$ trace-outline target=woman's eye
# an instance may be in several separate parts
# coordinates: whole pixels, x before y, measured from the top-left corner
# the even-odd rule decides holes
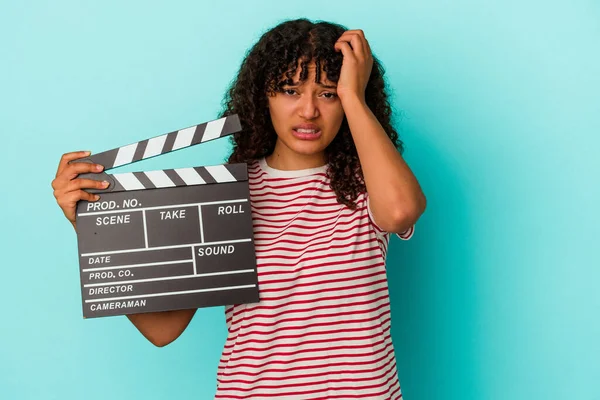
[[[296,91],[293,89],[283,89],[283,92],[286,94],[292,94]],[[288,93],[291,92],[293,93]]]
[[[337,97],[335,93],[326,92],[325,94],[324,92],[324,96],[329,99]]]

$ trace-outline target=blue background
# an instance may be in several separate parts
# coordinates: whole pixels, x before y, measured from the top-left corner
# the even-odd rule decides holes
[[[300,17],[328,20],[364,30],[375,54],[383,61],[393,92],[397,126],[406,145],[405,157],[428,196],[428,209],[418,223],[414,238],[406,243],[393,237],[388,263],[393,315],[393,333],[405,399],[600,399],[597,384],[600,374],[599,216],[600,76],[600,3],[596,1],[311,1],[294,2],[18,1],[0,2],[0,82],[1,186],[0,399],[210,399],[214,393],[216,368],[226,333],[222,307],[200,310],[183,336],[166,348],[155,348],[123,317],[82,320],[75,233],[55,203],[50,185],[62,152],[86,149],[98,152],[216,118],[222,96],[247,50],[263,32],[284,19]],[[228,142],[223,139],[112,171],[116,172],[220,164],[229,152]]]

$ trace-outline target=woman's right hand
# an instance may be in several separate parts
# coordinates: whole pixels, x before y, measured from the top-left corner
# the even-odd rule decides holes
[[[75,217],[76,211],[76,205],[79,200],[94,201],[98,200],[100,196],[81,190],[85,188],[89,188],[104,189],[108,187],[108,182],[89,179],[77,178],[78,174],[89,173],[100,173],[103,169],[102,165],[86,162],[78,162],[69,164],[70,161],[79,159],[87,156],[91,153],[84,151],[66,153],[61,157],[55,179],[51,182],[54,190],[54,196],[65,216],[72,224],[76,229]]]

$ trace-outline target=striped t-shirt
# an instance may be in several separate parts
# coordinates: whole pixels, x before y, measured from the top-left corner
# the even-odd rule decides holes
[[[218,368],[216,399],[400,399],[401,394],[390,330],[390,306],[385,261],[390,235],[374,224],[368,204],[368,196],[365,192],[357,200],[357,210],[352,210],[337,201],[326,174],[327,165],[311,169],[288,171],[273,169],[263,158],[248,165],[250,196],[257,264],[260,303],[233,305],[225,307],[228,335]],[[407,241],[413,234],[414,226],[398,236]]]

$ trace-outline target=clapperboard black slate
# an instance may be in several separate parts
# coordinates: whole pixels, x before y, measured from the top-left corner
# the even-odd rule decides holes
[[[91,193],[100,193],[101,199],[95,202],[80,201],[77,206],[76,221],[84,318],[257,302],[258,294],[256,263],[249,196],[247,165],[243,163],[141,172],[113,174],[83,174],[79,177],[110,181],[110,186],[106,190],[88,189]],[[103,164],[106,170],[232,134],[241,130],[237,114],[103,152],[76,161]]]

